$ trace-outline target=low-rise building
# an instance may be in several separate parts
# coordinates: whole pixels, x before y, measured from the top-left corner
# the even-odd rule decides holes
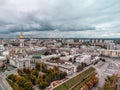
[[[87,65],[91,64],[91,55],[86,55],[83,54],[75,56],[75,61],[78,62],[82,63],[83,62],[87,64]]]
[[[45,62],[45,64],[46,64],[48,68],[54,68],[52,67],[57,66],[60,70],[65,72],[69,75],[70,74],[74,74],[72,73],[76,72],[76,67],[72,66],[74,65],[66,64],[61,64],[55,63]]]
[[[100,49],[100,54],[104,56],[111,57],[113,57],[120,58],[120,50],[112,50],[102,49],[101,51]]]

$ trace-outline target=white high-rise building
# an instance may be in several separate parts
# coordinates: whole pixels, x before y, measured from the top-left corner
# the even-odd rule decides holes
[[[115,50],[115,43],[109,43],[107,49],[114,50]]]

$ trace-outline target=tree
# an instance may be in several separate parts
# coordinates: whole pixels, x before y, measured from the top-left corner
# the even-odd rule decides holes
[[[37,84],[38,84],[43,81],[43,80],[42,76],[39,76],[37,80]]]
[[[60,75],[60,79],[62,79],[66,77],[67,75],[67,73],[65,72],[61,72]]]
[[[86,84],[82,89],[83,90],[89,90],[89,88]]]
[[[17,83],[21,78],[21,76],[20,75],[16,75],[15,80]]]
[[[24,83],[24,90],[33,90],[33,88],[32,83],[27,81],[27,82]]]
[[[6,67],[7,68],[3,62],[3,64],[1,68],[3,71]]]
[[[47,51],[43,54],[46,56],[46,55],[50,55],[52,53],[49,51]]]
[[[77,70],[77,72],[79,72],[83,70],[83,66],[82,65],[78,65]]]
[[[68,59],[70,60],[68,61],[73,62],[73,59],[71,58]]]
[[[12,80],[13,82],[17,81],[15,80],[16,76],[15,74],[12,74],[8,76],[8,79]]]
[[[91,78],[86,84],[88,88],[88,90],[89,90],[93,87],[98,83],[98,78],[94,76],[94,77]],[[84,89],[83,88],[83,90],[84,90]]]
[[[40,81],[39,87],[40,89],[44,89],[49,85],[46,81],[42,81],[41,83]]]
[[[95,77],[91,80],[93,80],[94,87],[99,81],[98,77]]]
[[[31,70],[28,68],[23,68],[23,72],[26,74],[30,74]]]
[[[35,75],[30,75],[30,78],[33,85],[37,84],[36,83],[36,79],[37,79]]]
[[[87,66],[87,64],[83,62],[80,64],[84,67],[83,68]]]
[[[89,87],[90,90],[93,86],[93,81],[91,80],[87,82],[87,86]]]
[[[35,68],[38,70],[40,70],[40,63],[36,63]]]
[[[7,59],[7,63],[9,63],[10,58],[9,58],[8,54],[6,58]]]
[[[74,56],[74,59],[70,58],[69,59],[70,62],[75,63],[76,61]]]
[[[64,57],[65,55],[66,54],[61,54],[61,57]]]
[[[53,71],[58,71],[60,69],[56,66],[54,66]]]
[[[17,84],[20,89],[21,90],[33,90],[33,85],[38,85],[41,90],[42,88],[42,90],[48,86],[53,81],[62,79],[66,77],[67,73],[60,70],[59,69],[59,68],[55,66],[54,68],[47,69],[47,68],[46,64],[42,63],[36,63],[36,68],[34,69],[25,68],[23,69],[18,69],[18,71],[19,75],[12,74],[8,76],[8,80],[9,78],[13,83]],[[42,68],[42,69],[40,73],[39,73],[41,66]]]
[[[22,75],[23,74],[23,70],[19,69],[17,71],[19,75]]]
[[[26,82],[25,78],[22,77],[18,82],[17,80],[17,84],[21,87],[24,87],[24,85]]]
[[[116,83],[119,78],[118,75],[114,75],[110,76],[107,76],[106,80],[105,78],[105,83],[103,87],[100,88],[100,90],[116,90]]]
[[[49,83],[50,84],[52,80],[51,74],[48,74],[45,79],[45,81]]]
[[[74,64],[76,61],[76,57],[74,57],[73,62]]]
[[[31,74],[36,76],[37,78],[38,74],[38,72],[35,68],[35,70],[33,70],[32,69]]]
[[[40,64],[42,68],[42,72],[46,72],[47,71],[47,67],[46,64],[42,63],[40,63]]]
[[[46,64],[42,63],[36,63],[36,64],[35,68],[40,71],[46,72],[47,68]]]

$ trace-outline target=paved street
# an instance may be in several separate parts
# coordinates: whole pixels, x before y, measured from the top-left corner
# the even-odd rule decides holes
[[[96,69],[98,73],[99,81],[98,85],[100,86],[100,87],[104,85],[105,79],[106,77],[104,73],[107,68],[108,64],[109,63],[105,63],[101,68],[98,68]]]
[[[14,69],[14,70],[2,72],[0,74],[0,90],[12,90],[11,86],[10,86],[6,80],[6,77],[9,75],[17,72],[17,69]]]
[[[114,63],[119,63],[114,61],[114,59],[108,58],[107,57],[101,57],[104,58],[106,60],[105,64],[101,66],[99,69],[98,67],[94,66],[95,67],[98,74],[99,82],[98,85],[100,87],[104,85],[105,79],[107,75],[111,75],[116,72],[115,71],[117,71],[117,69]],[[120,61],[119,62],[120,62]],[[119,71],[119,70],[118,71]]]
[[[0,90],[8,90],[6,84],[2,78],[0,76]]]

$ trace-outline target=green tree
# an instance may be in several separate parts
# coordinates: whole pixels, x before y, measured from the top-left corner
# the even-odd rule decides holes
[[[83,68],[87,66],[87,64],[83,62],[80,64],[84,67]]]
[[[23,72],[26,74],[30,74],[31,70],[28,68],[23,68]]]
[[[68,59],[70,60],[68,61],[73,62],[73,59],[71,58]]]
[[[42,76],[39,76],[37,80],[37,84],[38,84],[43,81],[43,80]]]
[[[60,75],[60,79],[62,79],[66,77],[67,75],[67,73],[65,72],[61,72]]]
[[[36,76],[37,78],[38,74],[38,72],[35,68],[34,70],[31,70],[31,74]]]
[[[16,81],[15,77],[16,79],[16,75],[14,74],[12,74],[8,76],[8,79],[12,80],[14,83]]]
[[[17,84],[21,87],[24,87],[24,85],[26,82],[25,78],[22,77],[18,82],[17,80]]]
[[[40,65],[42,68],[42,72],[46,72],[47,71],[47,67],[46,64],[42,63],[40,63]]]
[[[33,88],[32,83],[27,81],[27,82],[24,83],[24,90],[33,90]]]
[[[83,66],[82,65],[78,65],[77,68],[77,72],[82,71],[83,70]]]
[[[105,83],[103,87],[99,87],[101,88],[98,90],[116,90],[116,83],[119,78],[118,75],[113,75],[111,76],[107,76],[106,80],[105,78]]]
[[[35,75],[31,75],[30,78],[33,85],[37,84],[36,83],[36,79],[37,79]]]
[[[40,82],[39,87],[39,89],[43,89],[42,90],[46,88],[48,85],[49,84],[45,81],[41,81],[43,82]]]
[[[19,69],[17,71],[19,75],[23,75],[23,70]]]
[[[38,70],[40,70],[40,63],[36,63],[35,68]]]

